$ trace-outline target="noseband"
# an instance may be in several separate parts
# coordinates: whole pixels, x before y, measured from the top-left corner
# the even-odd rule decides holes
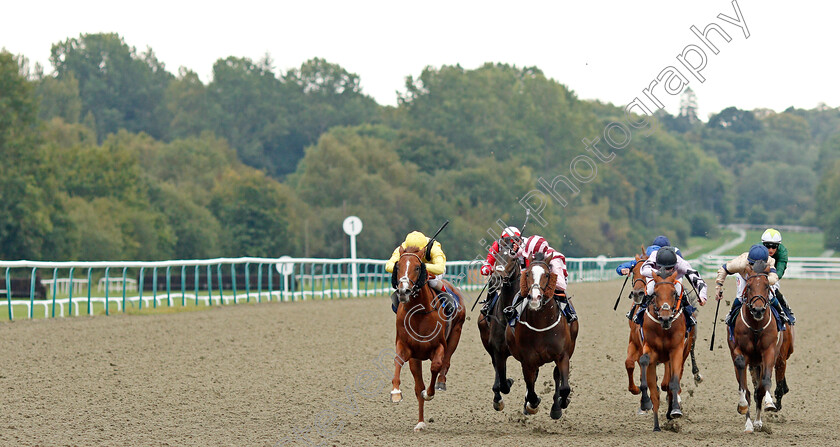
[[[409,295],[412,297],[416,297],[423,285],[424,281],[415,282],[408,277],[408,272],[406,271],[404,276],[408,281],[411,286]],[[424,266],[423,260],[415,253],[405,252],[400,257],[400,261],[404,257],[409,255],[414,257]],[[402,279],[401,277],[398,281]]]
[[[670,329],[670,323],[677,319],[677,317],[681,314],[683,310],[679,305],[680,297],[676,292],[676,283],[667,281],[663,281],[654,283],[654,288],[659,285],[668,284],[674,286],[674,294],[673,307],[667,302],[660,307],[655,299],[654,299],[646,312],[650,319],[658,323],[666,330]],[[676,310],[680,309],[671,315],[671,317],[666,320],[662,318],[659,314],[661,310]],[[652,305],[656,318],[649,312],[651,307]],[[652,297],[655,297],[655,291]]]

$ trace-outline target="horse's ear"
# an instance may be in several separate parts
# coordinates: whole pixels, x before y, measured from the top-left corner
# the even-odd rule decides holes
[[[404,248],[401,244],[399,247],[399,254],[401,255],[405,253],[405,246]]]
[[[545,258],[544,260],[547,264],[550,263],[554,256],[554,253],[552,253],[546,257]]]
[[[426,250],[427,249],[423,248],[421,249],[420,249],[418,253],[417,253],[421,260],[426,259],[425,256]]]
[[[678,271],[675,269],[673,273],[666,279],[671,282],[676,282],[676,279],[678,275]]]
[[[763,260],[759,260],[755,262],[756,263],[752,266],[752,270],[756,273],[767,273],[768,267],[767,263]]]

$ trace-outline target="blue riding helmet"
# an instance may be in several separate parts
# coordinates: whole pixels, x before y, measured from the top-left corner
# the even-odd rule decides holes
[[[652,245],[659,245],[657,246],[663,247],[670,246],[670,242],[668,238],[663,235],[659,235],[661,236],[658,236],[653,240]]]
[[[756,244],[750,247],[748,254],[748,261],[751,265],[760,260],[767,262],[769,257],[769,252],[767,248],[760,244]]]

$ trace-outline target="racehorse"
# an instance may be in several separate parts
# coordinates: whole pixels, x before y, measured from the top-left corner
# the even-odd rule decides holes
[[[770,395],[771,384],[774,367],[778,366],[783,340],[783,332],[779,333],[776,323],[776,317],[770,309],[771,291],[768,276],[769,266],[763,261],[757,261],[753,266],[746,269],[746,284],[742,296],[743,303],[728,338],[728,343],[739,387],[740,398],[737,409],[739,414],[744,414],[746,418],[744,431],[751,434],[754,429],[761,430],[763,423],[761,419],[761,411],[778,411]],[[750,395],[747,383],[746,370],[749,366],[755,392],[754,396],[757,416],[753,423],[750,418]],[[786,386],[783,376],[781,383],[777,375],[777,396],[780,401]]]
[[[481,316],[478,321],[478,327],[481,339],[485,349],[491,357],[495,373],[494,383],[492,389],[494,393],[493,408],[498,411],[503,410],[504,404],[501,393],[508,394],[514,381],[506,376],[506,363],[510,353],[505,336],[505,332],[508,325],[502,311],[506,307],[511,306],[520,286],[520,270],[517,258],[510,253],[510,249],[503,249],[497,255],[496,271],[492,273],[490,280],[499,294],[487,317]]]
[[[568,407],[570,390],[569,383],[569,360],[574,351],[574,347],[577,334],[577,320],[570,326],[567,322],[554,296],[556,280],[555,275],[550,273],[549,265],[552,256],[545,258],[541,252],[529,257],[529,266],[523,271],[520,281],[520,296],[529,301],[516,326],[506,326],[506,339],[511,355],[521,363],[523,374],[527,389],[524,407],[524,415],[535,414],[541,400],[535,391],[535,386],[540,366],[546,363],[554,362],[555,391],[550,414],[552,419],[559,419],[562,415],[562,410]]]
[[[642,344],[640,326],[634,320],[632,314],[629,322],[630,332],[627,351],[627,357],[625,361],[625,367],[627,371],[629,384],[627,389],[634,395],[638,395],[641,391],[635,384],[633,376],[635,365],[642,354]],[[631,271],[633,281],[630,296],[636,306],[642,305],[647,298],[647,278],[641,274],[641,266],[648,256],[644,255],[636,255],[636,264]],[[703,378],[699,371],[696,360],[694,350],[697,332],[696,324],[688,333],[685,340],[686,344],[684,351],[683,365],[687,357],[690,353],[692,364],[692,371],[695,383],[701,383]],[[668,377],[666,373],[661,384],[662,389],[666,388]],[[669,367],[666,362],[666,372]]]
[[[783,331],[782,342],[776,362],[775,367],[775,373],[776,387],[774,393],[776,400],[775,405],[776,411],[780,411],[782,407],[782,397],[790,391],[786,381],[786,367],[787,361],[794,351],[794,344],[795,334],[794,330],[795,326],[791,325],[787,325],[787,329]]]
[[[396,343],[395,372],[392,382],[391,400],[395,403],[402,401],[400,386],[400,374],[402,365],[407,358],[415,383],[415,394],[418,401],[419,411],[418,422],[413,431],[419,431],[427,428],[424,419],[424,402],[433,399],[436,390],[446,390],[446,375],[449,369],[451,357],[458,345],[466,315],[465,307],[460,303],[454,303],[452,308],[445,306],[446,301],[443,296],[436,296],[433,290],[427,283],[427,270],[424,262],[425,248],[408,247],[400,249],[400,257],[393,270],[392,282],[400,302],[397,312],[396,327]],[[428,389],[425,388],[422,372],[422,360],[431,360],[431,379]],[[447,290],[461,296],[460,291],[447,281],[442,280]]]
[[[665,370],[662,389],[667,386],[668,409],[666,415],[669,420],[682,416],[679,395],[686,350],[685,320],[682,314],[681,299],[676,288],[676,278],[679,273],[675,272],[666,278],[661,277],[658,273],[654,273],[654,293],[644,313],[644,319],[639,332],[643,353],[639,359],[641,370],[640,385],[641,395],[641,411],[653,409],[654,421],[654,431],[660,431],[658,412],[660,400],[659,390],[656,386],[656,366],[661,363],[665,363]],[[648,397],[649,384],[654,384],[654,389]]]

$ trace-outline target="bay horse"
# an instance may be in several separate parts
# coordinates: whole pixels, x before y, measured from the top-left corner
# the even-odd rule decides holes
[[[777,411],[778,409],[772,399],[770,393],[773,371],[778,365],[785,331],[778,332],[776,317],[770,309],[771,291],[768,276],[769,266],[763,261],[757,261],[752,267],[748,266],[746,272],[746,285],[742,294],[743,303],[733,326],[729,331],[728,343],[739,387],[738,413],[746,416],[744,432],[750,433],[763,427],[761,416],[762,411]],[[746,373],[748,366],[755,390],[756,418],[754,422],[750,420],[750,396]],[[781,384],[777,374],[777,397],[780,401],[786,384],[783,370]],[[784,360],[780,364],[784,368]]]
[[[529,265],[522,273],[520,280],[520,296],[528,300],[527,305],[515,326],[507,326],[505,336],[511,355],[520,362],[527,390],[523,412],[527,415],[536,414],[541,400],[535,391],[535,386],[540,366],[550,362],[555,362],[554,374],[555,390],[550,415],[552,419],[559,419],[562,415],[562,410],[568,407],[571,389],[569,383],[569,362],[574,350],[578,326],[577,320],[569,325],[557,302],[554,298],[556,278],[550,271],[549,264],[553,256],[546,257],[541,253],[536,253],[529,258]]]
[[[680,418],[682,414],[679,397],[681,380],[687,349],[685,333],[685,320],[682,314],[681,299],[676,289],[678,273],[676,271],[666,278],[661,277],[658,272],[654,273],[654,293],[644,313],[644,319],[638,333],[642,344],[642,354],[638,361],[641,367],[640,390],[642,395],[640,409],[644,411],[653,410],[654,420],[654,431],[661,431],[659,423],[658,412],[660,400],[659,389],[656,385],[656,365],[665,363],[665,370],[662,389],[667,387],[668,410],[665,416],[669,419]],[[649,384],[653,384],[654,389],[649,393]]]
[[[641,391],[635,384],[633,376],[635,366],[642,354],[641,326],[634,321],[634,315],[628,321],[630,331],[625,366],[628,376],[628,390],[634,395],[638,395]],[[636,306],[640,306],[648,299],[647,292],[647,278],[641,274],[641,268],[648,255],[636,255],[636,264],[630,273],[633,280],[630,296]],[[684,365],[686,358],[690,353],[692,364],[692,373],[696,384],[702,383],[703,378],[699,371],[694,351],[697,334],[697,324],[686,334],[683,363]],[[661,385],[662,390],[667,386],[668,375],[666,374]],[[666,363],[666,372],[670,366]],[[645,412],[640,409],[640,413]]]
[[[498,296],[486,318],[482,315],[478,321],[478,327],[482,343],[491,358],[495,374],[494,382],[492,388],[494,393],[493,408],[497,411],[504,410],[504,402],[501,394],[508,394],[514,381],[507,377],[506,363],[511,354],[506,341],[505,332],[508,324],[503,314],[503,309],[513,304],[513,300],[520,288],[520,272],[519,263],[516,257],[511,255],[510,250],[502,249],[497,256],[496,270],[491,275],[490,280],[496,288]]]
[[[415,383],[415,392],[419,408],[418,424],[414,428],[415,432],[426,428],[424,417],[424,402],[433,399],[436,390],[446,391],[446,375],[449,369],[451,357],[458,346],[466,313],[463,301],[455,303],[454,310],[450,309],[448,314],[443,296],[436,296],[433,290],[427,283],[428,276],[425,264],[425,248],[408,247],[399,249],[400,257],[393,270],[392,283],[399,299],[396,322],[395,372],[392,382],[391,401],[398,404],[402,399],[400,388],[400,374],[403,363],[407,358]],[[425,388],[422,370],[422,360],[431,360],[431,379],[427,390]],[[461,297],[460,291],[447,281],[442,280],[447,291]]]

